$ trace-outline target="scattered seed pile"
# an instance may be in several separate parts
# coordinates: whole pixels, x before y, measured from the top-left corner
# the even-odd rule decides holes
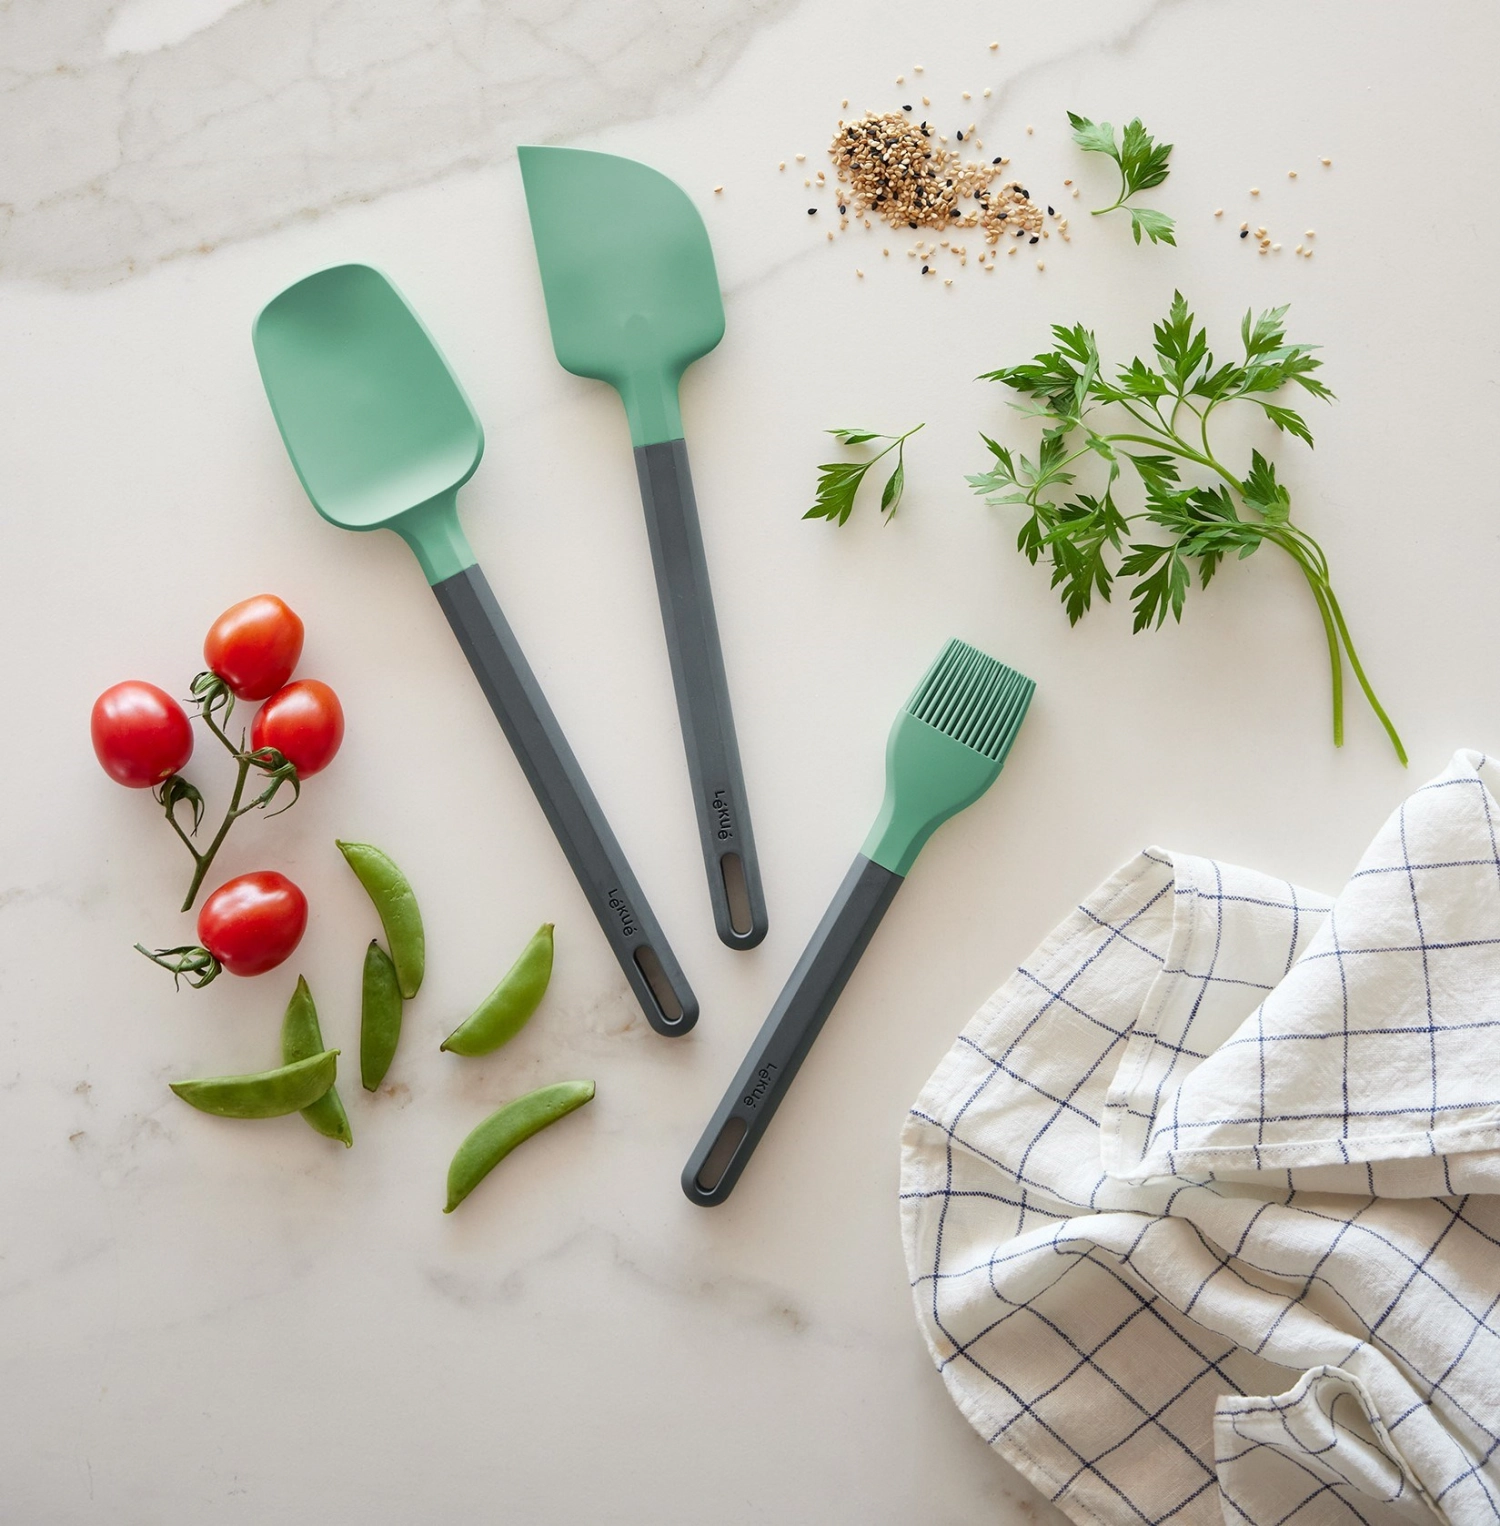
[[[1044,229],[1044,213],[1019,182],[1010,179],[995,188],[1010,160],[999,156],[992,160],[964,159],[929,123],[915,119],[907,112],[873,113],[850,122],[841,121],[828,150],[836,168],[839,224],[844,229],[850,216],[862,219],[868,228],[870,216],[878,216],[894,228],[938,230],[946,234],[976,228],[986,243],[995,247],[1005,235],[1034,244],[1051,233]],[[940,248],[967,264],[967,247],[944,237],[937,245],[920,239],[910,253],[930,262]],[[973,124],[954,135],[961,143],[966,137],[978,147]],[[1067,219],[1060,218],[1058,232],[1067,240]],[[979,264],[994,255],[980,252]],[[930,273],[931,263],[923,263],[923,274]]]
[[[882,115],[871,113],[853,122],[841,124],[829,148],[840,181],[848,183],[853,204],[859,213],[873,212],[894,226],[948,228],[956,224],[972,226],[978,219],[971,212],[966,219],[961,201],[984,198],[999,166],[963,161],[958,153],[934,145],[932,127],[895,112]]]

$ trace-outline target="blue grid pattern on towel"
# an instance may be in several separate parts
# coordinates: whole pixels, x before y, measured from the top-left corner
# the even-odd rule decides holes
[[[1171,1126],[1131,1097],[1169,1098],[1190,1069],[1229,1041],[1262,998],[1285,978],[1330,908],[1326,899],[1226,866],[1150,853],[1085,906],[1017,972],[967,1029],[912,1113],[907,1154],[919,1143],[921,1168],[903,1173],[914,1291],[939,1367],[972,1424],[1054,1499],[1084,1520],[1199,1523],[1224,1519],[1219,1471],[1242,1453],[1216,1453],[1214,1414],[1219,1397],[1281,1393],[1318,1363],[1359,1368],[1409,1384],[1415,1400],[1389,1427],[1422,1430],[1415,1444],[1446,1459],[1438,1505],[1454,1520],[1500,1520],[1500,1477],[1491,1466],[1500,1444],[1500,1214],[1492,1197],[1406,1201],[1305,1192],[1283,1171],[1249,1184],[1202,1179],[1121,1181],[1099,1168],[1106,1120],[1148,1141],[1150,1128]],[[1288,1522],[1397,1519],[1367,1512],[1337,1473],[1311,1471]],[[1170,962],[1165,922],[1193,915],[1198,930],[1182,963]],[[1435,1367],[1413,1336],[1443,1320],[1450,1359]],[[1255,908],[1255,948],[1239,948],[1226,908]],[[1143,1049],[1126,1094],[1115,1076],[1130,1045]],[[1170,1020],[1143,1037],[1136,1022],[1142,1012]],[[1269,1443],[1241,1438],[1234,1445],[1259,1452]],[[1427,866],[1409,862],[1414,886]]]

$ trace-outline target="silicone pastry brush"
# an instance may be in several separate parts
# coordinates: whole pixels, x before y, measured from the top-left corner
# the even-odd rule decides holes
[[[693,1028],[698,1004],[465,538],[456,511],[456,491],[472,476],[484,451],[482,430],[454,375],[417,317],[384,275],[366,265],[346,264],[316,273],[286,289],[261,311],[252,338],[268,398],[293,464],[316,509],[327,520],[349,530],[393,529],[414,552],[647,1018],[657,1031],[674,1036]]]
[[[998,777],[1035,692],[1032,681],[969,645],[953,639],[930,668],[892,727],[886,751],[886,791],[876,822],[681,1175],[684,1192],[692,1202],[709,1207],[727,1198],[921,848],[939,825],[978,799]]]
[[[523,146],[518,151],[555,353],[565,370],[611,383],[621,395],[630,428],[716,928],[723,943],[740,950],[756,946],[765,936],[767,920],[703,544],[684,440],[677,388],[686,366],[718,345],[725,321],[713,256],[701,217],[681,187],[642,163],[593,151]]]

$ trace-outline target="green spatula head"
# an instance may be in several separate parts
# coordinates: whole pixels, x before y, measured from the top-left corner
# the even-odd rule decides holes
[[[607,381],[621,393],[636,447],[682,438],[677,385],[687,365],[716,347],[724,331],[724,315],[712,253],[702,219],[688,196],[671,180],[637,161],[594,152],[550,147],[521,147],[518,151],[555,352],[562,367],[575,374]]]
[[[410,307],[384,275],[366,265],[348,264],[325,269],[287,288],[262,310],[253,326],[253,343],[270,404],[295,468],[317,511],[328,521],[350,530],[394,529],[412,546],[430,582],[436,583],[475,563],[456,516],[456,491],[474,472],[483,453],[483,434],[477,417],[439,350]]]

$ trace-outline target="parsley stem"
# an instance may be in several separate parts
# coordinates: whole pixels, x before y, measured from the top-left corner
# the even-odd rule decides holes
[[[1393,724],[1377,698],[1365,674],[1349,635],[1340,607],[1331,587],[1325,582],[1325,588],[1327,601],[1342,638],[1354,674],[1367,700],[1386,732],[1402,765],[1407,767],[1409,760],[1401,740]]]

